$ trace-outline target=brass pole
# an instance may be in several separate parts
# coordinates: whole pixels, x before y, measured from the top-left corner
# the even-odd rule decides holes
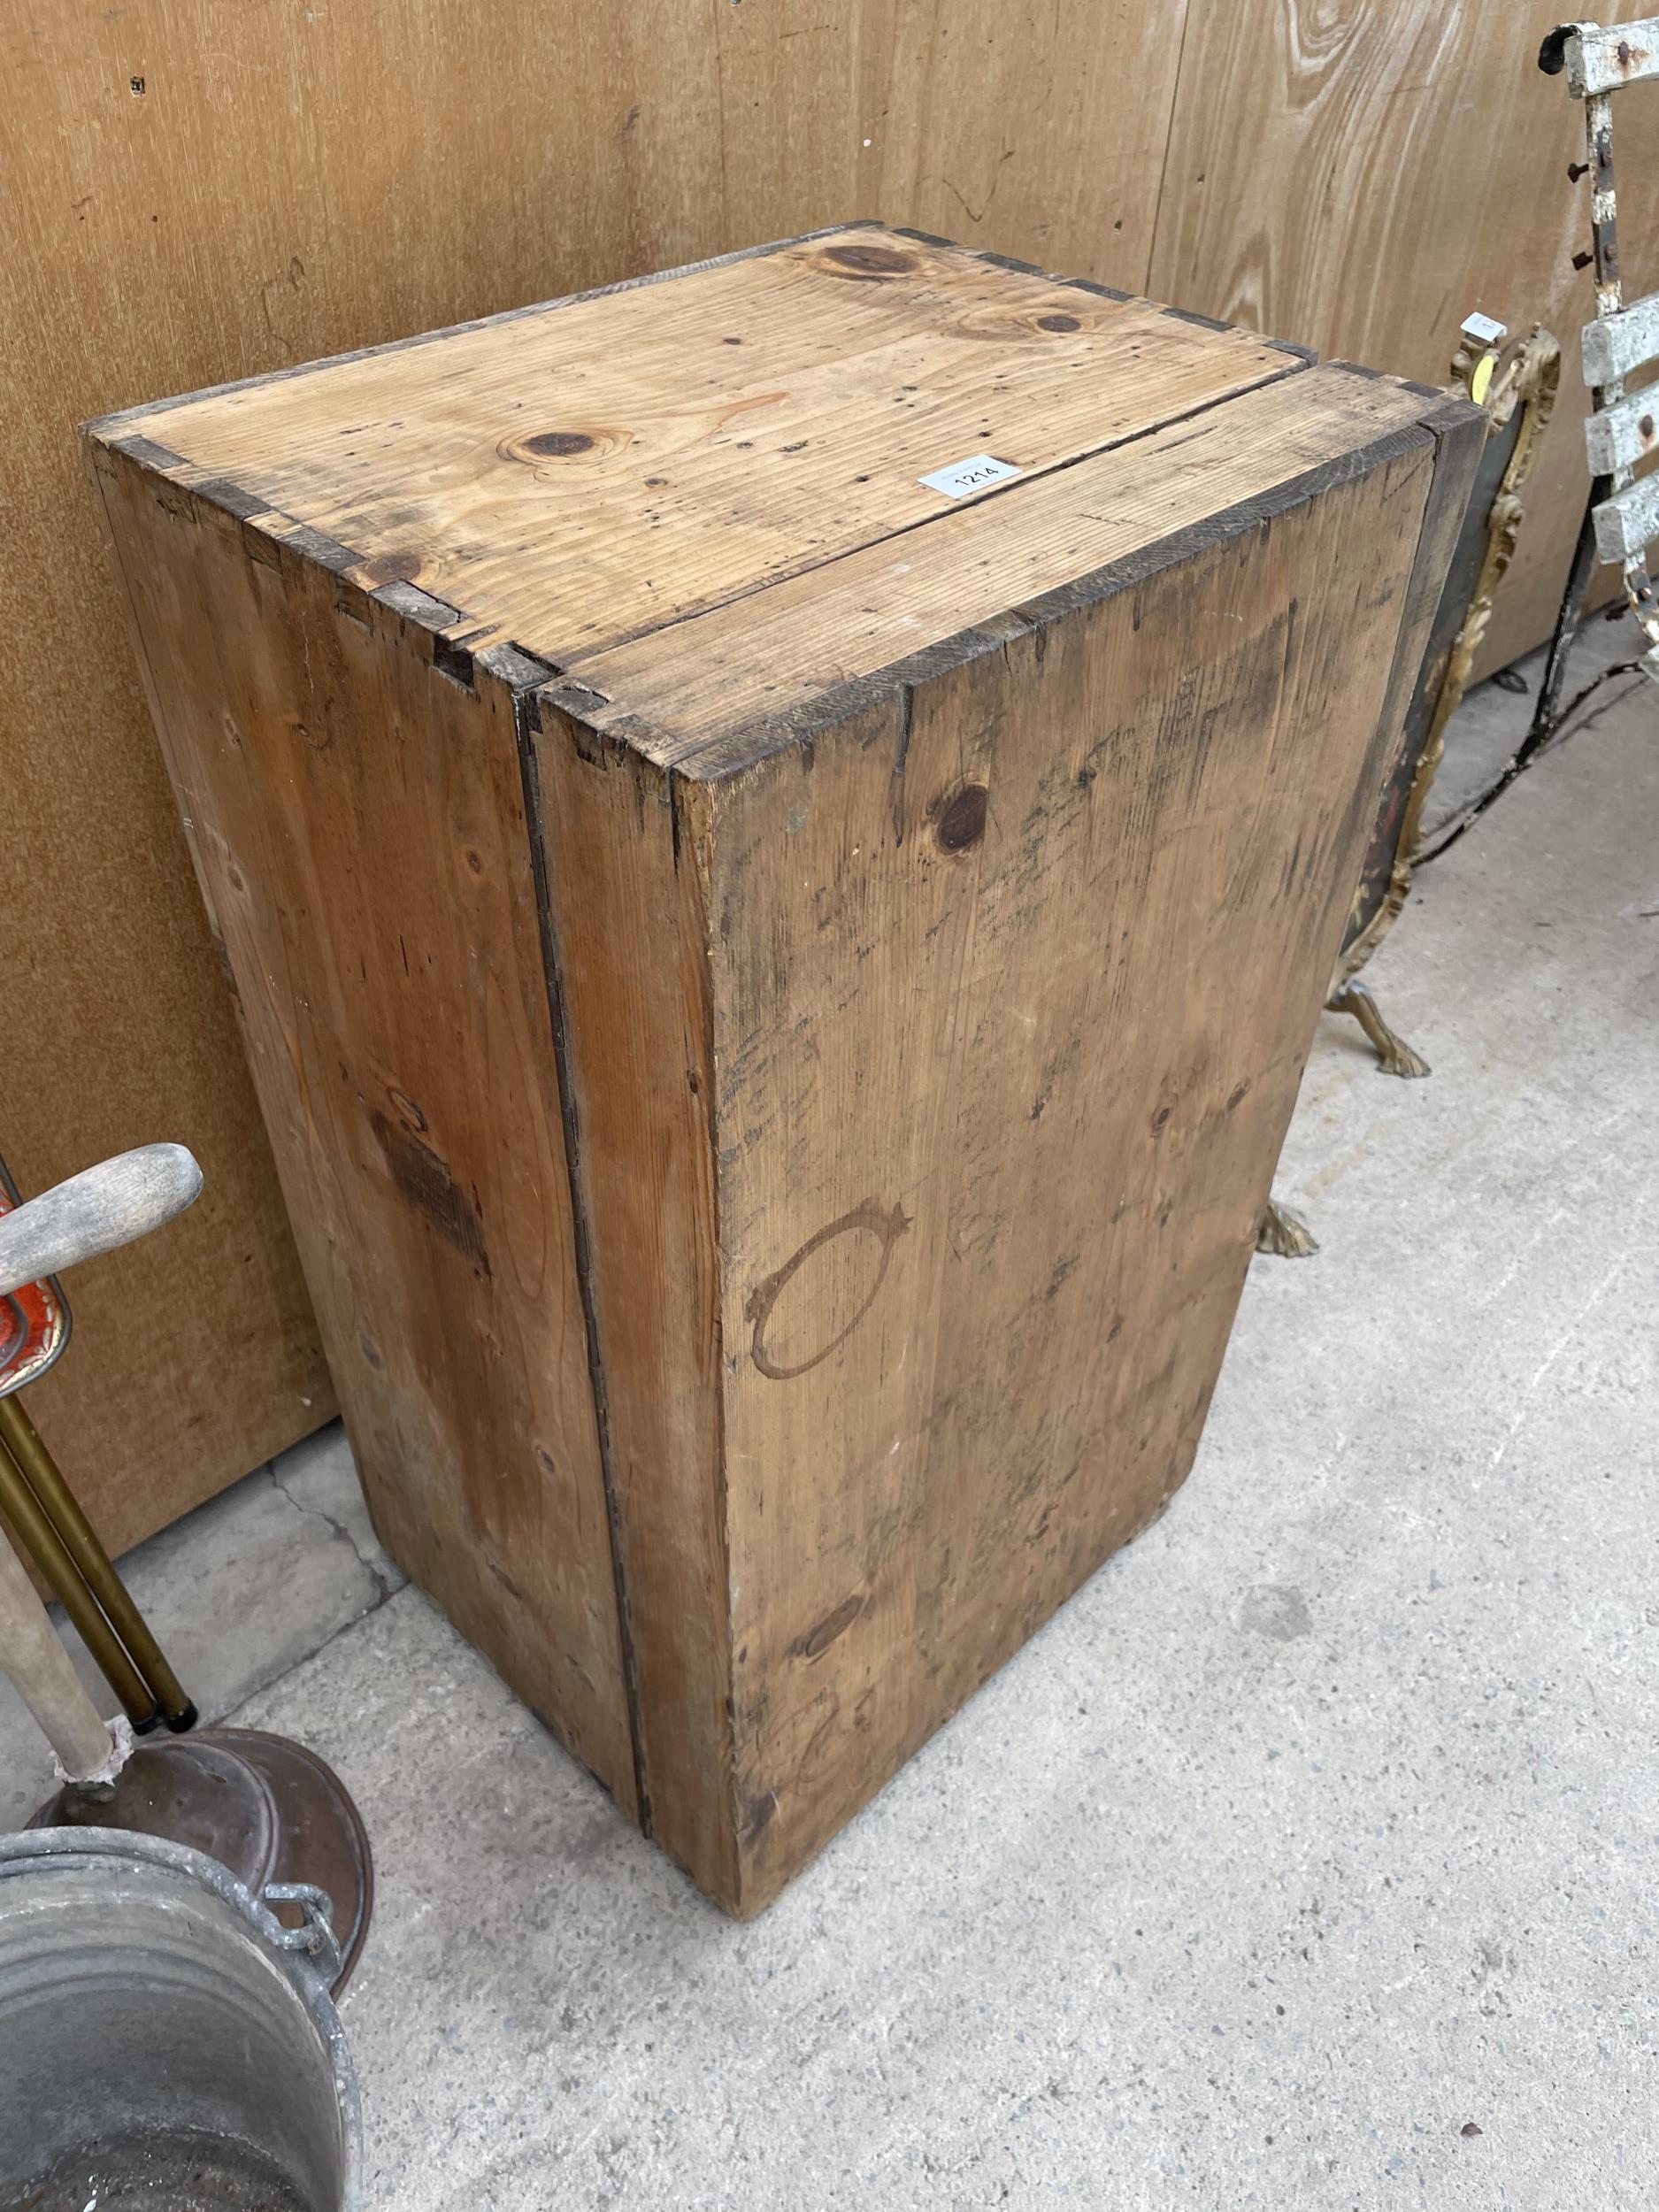
[[[152,1702],[171,1730],[178,1732],[195,1724],[196,1713],[39,1433],[15,1394],[0,1398],[0,1446],[16,1465],[74,1568],[125,1649]],[[45,1559],[37,1555],[37,1563],[69,1610],[69,1601]],[[119,1684],[111,1676],[111,1686],[119,1693]]]
[[[158,1706],[111,1629],[71,1556],[8,1449],[0,1445],[0,1507],[20,1550],[36,1566],[65,1611],[138,1733],[154,1727],[160,1717]]]

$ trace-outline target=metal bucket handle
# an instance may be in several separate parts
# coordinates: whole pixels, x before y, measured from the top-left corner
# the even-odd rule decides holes
[[[341,1947],[333,1926],[333,1903],[326,1891],[313,1884],[275,1883],[265,1885],[261,1895],[266,1905],[296,1903],[303,1915],[303,1924],[296,1930],[278,1924],[274,1934],[266,1938],[282,1950],[304,1954],[319,1962],[325,1982],[331,1985],[339,1976],[342,1963]]]
[[[329,1988],[341,1962],[329,1896],[313,1884],[272,1884],[257,1898],[219,1862],[184,1845],[143,1833],[90,1827],[42,1828],[0,1837],[0,1878],[7,1865],[54,1857],[84,1857],[147,1862],[188,1876],[230,1904],[261,1940],[292,1962],[285,1970],[319,2032],[334,2076],[342,2140],[343,2186],[341,2212],[361,2212],[363,2147],[360,2100],[354,2064]],[[302,1926],[290,1930],[276,1919],[270,1906],[297,1903],[304,1917]]]

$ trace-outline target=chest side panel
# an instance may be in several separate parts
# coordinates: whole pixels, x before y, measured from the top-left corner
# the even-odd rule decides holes
[[[593,1324],[647,1829],[716,1897],[737,1902],[735,1851],[730,1812],[730,1663],[720,1435],[718,1234],[714,1191],[706,949],[696,826],[679,815],[667,774],[580,727],[544,696],[531,729],[533,831],[543,856],[545,945],[561,1010],[573,1179]]]
[[[762,1902],[1109,1554],[1159,1511],[1191,1465],[1335,950],[1387,742],[1379,727],[1435,463],[1434,440],[1412,429],[1288,495],[1234,515],[1215,541],[1111,593],[1006,626],[1002,642],[906,689],[868,716],[718,786],[712,941],[728,1377],[726,1395],[738,1795],[746,1901]]]
[[[397,617],[218,510],[95,445],[89,450],[126,577],[142,667],[211,918],[234,986],[262,1109],[377,1530],[396,1558],[632,1812],[634,1773],[611,1550],[577,1275],[557,1078],[538,927],[511,693],[475,664],[471,689],[432,665],[432,640],[400,636]]]

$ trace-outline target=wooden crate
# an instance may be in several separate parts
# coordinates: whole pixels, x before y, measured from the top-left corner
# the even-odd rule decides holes
[[[127,577],[143,675],[218,934],[377,1528],[391,1551],[648,1831],[730,1910],[757,1910],[1103,1559],[1162,1509],[1192,1462],[1357,871],[1480,445],[1482,418],[1459,401],[918,234],[863,224],[103,421],[85,446]]]

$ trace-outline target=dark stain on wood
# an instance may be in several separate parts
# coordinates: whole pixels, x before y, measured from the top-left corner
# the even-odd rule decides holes
[[[897,250],[873,245],[854,244],[827,247],[821,259],[831,265],[832,273],[847,275],[861,280],[877,280],[888,276],[914,272],[918,265],[915,257]]]
[[[984,833],[989,796],[984,784],[969,783],[955,793],[939,810],[935,826],[935,840],[941,849],[951,855],[965,851],[978,842]]]
[[[492,1271],[477,1210],[456,1181],[444,1158],[405,1128],[400,1127],[377,1109],[371,1112],[371,1124],[394,1187],[452,1247],[488,1276]]]
[[[508,1572],[493,1558],[487,1562],[489,1571],[495,1580],[518,1601],[525,1603],[525,1593]]]
[[[422,565],[421,555],[411,548],[389,550],[363,564],[357,572],[357,579],[365,589],[372,589],[395,582],[412,582],[419,574]]]
[[[526,438],[517,449],[520,454],[541,457],[570,457],[592,450],[594,439],[583,432],[550,430]]]
[[[771,1380],[788,1380],[809,1371],[832,1355],[855,1330],[872,1305],[887,1272],[894,1244],[910,1225],[900,1203],[887,1209],[872,1198],[814,1233],[784,1264],[756,1287],[746,1303],[745,1317],[752,1324],[751,1355],[756,1367]],[[868,1290],[852,1315],[829,1340],[805,1359],[782,1365],[774,1359],[764,1343],[767,1325],[780,1296],[801,1268],[831,1240],[858,1233],[874,1236],[880,1245],[879,1260]]]
[[[402,1090],[395,1087],[388,1087],[388,1095],[404,1123],[411,1128],[418,1132],[424,1132],[427,1126],[426,1117],[419,1105]]]
[[[818,1659],[851,1626],[864,1610],[865,1601],[863,1593],[855,1593],[849,1595],[795,1646],[795,1655],[809,1661]]]

